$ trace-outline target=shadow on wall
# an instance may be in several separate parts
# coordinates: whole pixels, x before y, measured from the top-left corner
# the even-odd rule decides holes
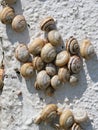
[[[26,29],[22,32],[16,33],[18,32],[16,32],[12,29],[11,25],[6,25],[6,31],[8,38],[8,39],[13,45],[15,42],[24,43],[29,43],[30,39],[29,32],[28,28],[29,29],[28,23]],[[16,4],[14,5],[13,6],[13,7],[15,10],[16,15],[21,14],[19,15],[23,15],[23,11],[22,7],[21,2],[22,1],[18,0]]]

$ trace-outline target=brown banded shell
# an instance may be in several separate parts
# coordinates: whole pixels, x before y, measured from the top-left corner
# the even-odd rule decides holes
[[[69,69],[71,73],[79,73],[82,67],[82,60],[80,59],[81,58],[75,55],[71,57],[68,63],[68,69]]]
[[[61,82],[58,76],[59,75],[56,75],[52,77],[51,82],[51,86],[55,89],[59,88],[61,86]]]
[[[71,85],[76,85],[78,83],[79,79],[77,74],[73,74],[70,76],[70,80],[69,81]]]
[[[57,70],[56,71],[56,66],[54,64],[50,63],[46,65],[46,71],[48,75],[53,76],[56,74]]]
[[[64,129],[69,130],[72,126],[74,123],[74,117],[72,112],[70,112],[72,111],[68,109],[64,111],[63,111],[61,115],[60,116],[59,122],[61,127]]]
[[[66,45],[66,47],[67,51],[71,54],[75,54],[79,53],[80,50],[79,45],[77,39],[72,36],[67,40]]]
[[[4,69],[1,68],[0,71],[0,89],[2,89],[4,85],[3,79],[4,77]]]
[[[57,54],[55,64],[60,67],[61,67],[67,64],[69,60],[70,56],[68,52],[67,51],[63,51]]]
[[[50,86],[46,88],[45,91],[45,95],[50,96],[50,97],[53,96],[53,95],[55,91],[53,87]]]
[[[19,44],[16,49],[15,51],[15,55],[16,59],[20,61],[21,62],[26,62],[29,58],[30,54],[29,56],[29,52],[27,46],[24,44]]]
[[[80,46],[80,52],[82,57],[86,59],[90,59],[94,54],[94,48],[90,41],[91,40],[86,39],[84,40],[83,40],[82,44]]]
[[[70,130],[82,130],[80,126],[76,123],[74,123]]]
[[[43,69],[45,65],[46,64],[42,61],[41,57],[38,56],[34,58],[32,62],[33,64],[34,69],[38,70],[39,71]]]
[[[40,38],[36,38],[30,45],[29,43],[28,49],[29,47],[29,52],[34,55],[35,55],[35,56],[40,54],[43,47],[44,47],[45,43],[45,41],[44,40]]]
[[[53,118],[54,120],[57,115],[57,111],[58,107],[54,104],[50,104],[45,107],[43,109],[40,115],[35,121],[36,124],[38,124],[42,122],[42,121],[49,122],[53,120]]]
[[[7,6],[5,7],[4,7],[2,11],[0,13],[0,19],[3,24],[11,24],[13,19],[14,19],[15,15],[15,12],[13,8]]]
[[[17,0],[6,0],[4,1],[8,4],[12,4],[16,3]]]
[[[13,30],[17,32],[21,32],[25,30],[27,24],[26,23],[25,17],[22,15],[16,15],[12,22],[12,26]]]
[[[20,69],[20,71],[21,75],[25,78],[31,78],[34,74],[34,69],[32,63],[26,63],[22,65]]]
[[[53,30],[49,32],[48,35],[48,39],[50,43],[54,46],[60,45],[61,43],[61,39],[62,41],[60,33],[56,30]]]
[[[56,51],[54,47],[55,46],[53,46],[49,43],[47,43],[42,49],[41,53],[41,57],[44,62],[49,63],[53,61],[55,59],[56,55]]]
[[[65,83],[65,82],[69,81],[70,75],[70,73],[68,69],[66,68],[68,67],[61,67],[63,68],[59,68],[58,72],[58,76],[60,80],[60,81]]]
[[[40,89],[46,89],[49,85],[50,87],[50,78],[48,74],[47,74],[45,70],[40,71],[37,75],[36,81],[37,85],[36,83],[37,86],[36,87]]]
[[[43,31],[49,32],[49,31],[54,29],[55,27],[55,22],[53,18],[51,17],[47,17],[43,19],[40,24],[40,29]]]

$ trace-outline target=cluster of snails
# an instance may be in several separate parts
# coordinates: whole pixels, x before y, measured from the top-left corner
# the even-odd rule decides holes
[[[37,38],[27,46],[24,44],[19,44],[16,49],[15,52],[15,57],[21,62],[23,62],[23,64],[20,69],[20,74],[25,78],[31,78],[34,74],[34,70],[36,70],[37,76],[36,75],[36,80],[34,86],[37,90],[44,90],[47,96],[52,96],[55,90],[60,87],[62,83],[66,83],[67,81],[71,84],[73,85],[73,84],[77,83],[78,79],[78,74],[80,71],[82,67],[82,57],[86,58],[87,59],[91,57],[94,53],[94,51],[93,47],[91,43],[88,39],[85,39],[81,45],[79,46],[77,39],[72,36],[68,39],[65,46],[66,47],[66,51],[65,49],[58,53],[56,48],[62,44],[62,40],[61,36],[57,30],[55,28],[55,22],[53,18],[51,17],[46,17],[45,20],[44,18],[40,24],[40,26],[41,30],[45,31],[47,35],[47,38],[43,39],[39,37]],[[29,61],[30,55],[32,56],[33,55],[32,61]]]
[[[12,28],[15,32],[21,32],[25,30],[26,26],[26,21],[24,16],[22,15],[16,15],[15,12],[14,8],[9,5],[16,3],[15,2],[17,1],[15,0],[3,0],[2,2],[3,8],[1,12],[0,13],[0,19],[2,23],[8,25],[6,24],[11,24]]]
[[[50,125],[58,130],[83,130],[82,125],[85,124],[83,123],[88,121],[88,115],[86,111],[87,110],[82,109],[78,109],[75,111],[74,111],[70,109],[66,109],[64,110],[60,108],[58,108],[58,106],[54,104],[49,104],[45,106],[40,114],[35,120],[34,122],[37,124],[40,124],[42,122],[49,123]]]

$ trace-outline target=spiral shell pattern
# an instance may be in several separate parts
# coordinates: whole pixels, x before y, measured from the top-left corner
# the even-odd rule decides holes
[[[82,130],[80,126],[78,124],[74,123],[70,130]]]
[[[56,66],[54,64],[50,63],[46,65],[46,72],[49,74],[47,75],[54,76],[56,73]]]
[[[59,75],[56,75],[52,77],[51,82],[51,86],[55,89],[59,88],[61,84],[61,82],[58,76]]]

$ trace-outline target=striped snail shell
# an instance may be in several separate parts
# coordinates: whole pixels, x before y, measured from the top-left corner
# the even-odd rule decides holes
[[[57,70],[56,71],[56,66],[54,64],[50,63],[46,65],[46,71],[48,75],[53,76],[56,74]]]
[[[19,44],[16,49],[15,51],[15,55],[16,59],[20,61],[21,62],[26,62],[29,58],[30,54],[29,56],[29,52],[27,46],[24,44]]]
[[[41,53],[41,57],[44,62],[49,63],[53,61],[55,59],[56,55],[56,51],[54,46],[53,46],[49,43],[48,43],[42,48]]]
[[[26,21],[24,16],[22,15],[16,15],[13,20],[12,22],[12,26],[13,30],[17,32],[21,32],[25,30],[26,26]]]
[[[13,19],[14,19],[15,15],[15,12],[13,8],[7,6],[5,7],[4,7],[2,11],[0,13],[0,19],[3,24],[11,24]]]
[[[49,16],[49,17],[44,18],[41,22],[40,24],[40,28],[43,32],[44,31],[48,32],[54,29],[55,29],[55,22],[53,18]]]
[[[70,130],[82,130],[84,129],[80,129],[82,128],[76,123],[74,123]]]
[[[61,82],[58,76],[59,75],[56,75],[52,77],[51,82],[51,86],[55,89],[59,88],[61,86]]]
[[[77,39],[72,36],[67,40],[66,45],[66,47],[67,51],[71,54],[75,54],[79,53],[80,50],[79,45]]]
[[[12,4],[16,3],[17,0],[6,0],[4,1],[8,4]]]
[[[82,57],[86,59],[90,59],[94,54],[94,48],[90,41],[91,40],[86,39],[84,40],[83,40],[82,44],[80,46],[80,52]]]
[[[71,57],[68,63],[68,69],[69,69],[71,73],[79,73],[82,67],[82,60],[80,59],[81,58],[75,55]]]

